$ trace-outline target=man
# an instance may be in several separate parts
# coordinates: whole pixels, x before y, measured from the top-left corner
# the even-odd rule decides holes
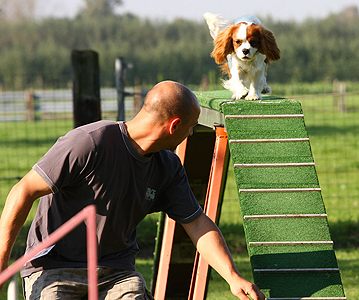
[[[53,146],[9,193],[0,222],[0,269],[6,268],[12,247],[34,201],[41,196],[36,215],[30,229],[27,244],[27,252],[83,208],[94,202],[97,212],[98,265],[99,299],[152,299],[140,274],[135,271],[135,256],[138,251],[136,240],[136,227],[149,212],[164,211],[172,218],[182,224],[198,250],[213,268],[229,283],[232,293],[240,299],[265,299],[263,295],[255,285],[243,279],[234,264],[219,229],[203,212],[191,191],[183,168],[178,158],[173,152],[179,143],[192,133],[193,127],[197,124],[200,111],[198,101],[192,92],[181,84],[169,80],[158,84],[149,91],[143,107],[133,120],[125,122],[100,121],[74,129],[56,142]],[[26,299],[85,299],[87,295],[86,230],[83,223],[35,259],[27,263],[22,269]]]

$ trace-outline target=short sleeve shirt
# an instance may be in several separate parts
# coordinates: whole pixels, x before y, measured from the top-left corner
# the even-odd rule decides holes
[[[36,215],[30,228],[27,243],[27,252],[85,207],[91,204],[96,204],[97,216],[98,262],[99,266],[130,270],[134,270],[135,254],[139,251],[136,241],[136,228],[148,213],[163,211],[179,223],[189,223],[203,213],[189,186],[185,172],[177,155],[170,151],[162,150],[147,156],[141,156],[131,145],[124,122],[100,121],[74,129],[59,139],[49,151],[32,167],[45,181],[54,192],[41,198]],[[86,225],[82,223],[62,239],[58,241],[50,252],[30,262],[22,270],[21,275],[26,276],[37,270],[68,267],[86,267]]]

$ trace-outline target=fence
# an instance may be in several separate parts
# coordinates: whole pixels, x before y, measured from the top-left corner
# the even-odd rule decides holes
[[[351,220],[356,220],[358,216],[354,212],[359,205],[359,189],[358,185],[359,163],[357,152],[359,145],[359,96],[357,92],[345,93],[335,93],[319,96],[299,96],[294,98],[301,102],[305,115],[305,120],[309,133],[320,182],[323,188],[325,200],[337,199],[341,201],[342,215],[346,214],[347,210]],[[36,90],[0,92],[0,194],[4,200],[12,184],[24,175],[41,156],[48,150],[58,137],[64,134],[73,127],[72,116],[72,89]],[[117,91],[113,88],[104,88],[100,91],[102,118],[116,120],[118,113]],[[127,95],[125,99],[126,118],[131,119],[138,109],[133,97]],[[28,107],[32,105],[32,111]],[[331,210],[331,204],[327,209]],[[134,91],[130,88],[129,93]]]
[[[31,89],[24,91],[16,91],[0,92],[0,122],[11,121],[31,121],[55,119],[72,119],[73,115],[72,90],[70,89],[46,90],[36,90]],[[101,109],[104,120],[105,119],[117,118],[117,91],[113,88],[104,88],[100,90],[101,96]],[[134,114],[135,107],[132,97],[126,97],[125,102],[125,110],[129,118]],[[134,88],[126,89],[126,92],[133,93]]]
[[[4,200],[8,191],[15,181],[22,177],[56,140],[60,136],[64,134],[69,130],[73,128],[73,116],[72,91],[69,89],[60,89],[56,90],[36,90],[0,92],[0,194]],[[102,118],[116,120],[117,116],[117,93],[116,89],[106,88],[108,89],[101,89],[101,102]],[[126,118],[131,118],[135,113],[134,109],[138,109],[134,104],[133,98],[128,96],[125,99]],[[129,92],[133,91],[129,88]]]
[[[42,89],[29,89],[25,91],[0,91],[0,195],[4,200],[0,202],[0,211],[2,210],[6,197],[11,188],[53,144],[57,138],[73,128],[73,93],[71,89],[46,90]],[[104,88],[100,90],[102,119],[116,120],[118,116],[118,96],[116,88]],[[124,106],[126,119],[131,119],[140,108],[142,99],[140,90],[132,88],[126,88]],[[25,247],[25,238],[30,222],[34,215],[35,206],[20,233],[12,254],[12,259],[16,259],[23,255]],[[13,264],[4,274],[0,275],[0,281],[4,281],[14,274],[22,266],[25,261],[29,259],[29,255],[26,255]],[[9,282],[8,299],[18,299],[17,275]],[[64,233],[67,227],[58,232],[55,236],[46,241],[46,246],[49,242],[53,243],[58,236]],[[83,213],[71,222],[81,222],[88,217]],[[90,275],[92,282],[95,275]]]
[[[335,245],[340,248],[359,248],[359,158],[358,154],[359,144],[359,92],[337,93],[313,96],[294,96],[302,105],[324,200]],[[51,90],[35,89],[24,91],[7,91],[0,92],[0,198],[0,211],[1,211],[7,195],[11,188],[37,161],[53,144],[57,138],[73,128],[72,103],[72,89],[55,89]],[[102,119],[116,120],[118,114],[117,107],[118,103],[116,88],[104,88],[100,91]],[[35,213],[36,206],[30,213],[14,247],[12,258],[15,259],[23,255],[26,236],[29,225]],[[127,95],[125,99],[126,119],[131,119],[138,109],[132,96]],[[359,260],[359,253],[355,258]]]
[[[349,206],[345,209],[351,210],[356,208],[359,204],[359,188],[357,184],[359,177],[359,164],[358,151],[359,141],[358,137],[359,131],[359,97],[358,92],[351,92],[353,93],[326,95],[319,96],[295,97],[301,102],[303,109],[314,156],[315,159],[320,182],[324,190],[324,198],[333,200],[344,201]],[[358,215],[351,215],[353,220],[358,220]]]

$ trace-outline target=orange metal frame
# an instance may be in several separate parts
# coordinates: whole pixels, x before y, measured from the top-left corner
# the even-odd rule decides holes
[[[72,218],[31,251],[25,255],[0,274],[0,283],[4,282],[18,271],[23,264],[43,250],[50,246],[60,239],[83,221],[87,220],[88,265],[89,299],[94,300],[98,300],[97,283],[97,276],[96,272],[97,260],[96,213],[95,206],[91,205],[84,209],[77,215]],[[221,191],[225,174],[225,168],[228,140],[226,130],[222,127],[216,127],[216,138],[205,202],[204,207],[204,212],[215,222],[219,219],[218,210]],[[164,300],[165,296],[173,243],[176,222],[170,218],[166,217],[164,229],[162,246],[154,296],[156,300]],[[206,289],[209,266],[197,251],[195,258],[188,300],[197,300],[204,299]],[[187,138],[177,148],[177,154],[180,158],[183,165],[184,164],[187,146]]]
[[[219,203],[221,191],[223,186],[226,167],[226,157],[228,149],[228,140],[225,128],[221,127],[216,127],[216,136],[210,174],[208,184],[206,197],[204,207],[204,212],[216,223],[219,217]],[[154,296],[155,300],[165,300],[167,282],[171,258],[175,228],[176,222],[166,216],[163,237],[162,247],[160,257]],[[188,296],[188,300],[200,300],[204,299],[206,290],[209,267],[207,263],[197,251],[193,267],[191,284]],[[184,163],[187,145],[187,138],[177,148],[177,154],[180,158],[183,165]]]

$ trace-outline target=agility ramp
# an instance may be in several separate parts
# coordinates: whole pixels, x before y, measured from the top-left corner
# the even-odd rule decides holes
[[[297,101],[282,98],[266,97],[261,101],[230,100],[231,94],[226,91],[196,93],[202,108],[199,123],[209,128],[215,123],[224,123],[228,136],[229,150],[234,169],[249,256],[255,282],[264,293],[268,299],[307,299],[320,300],[345,299],[342,283],[330,235],[326,213],[316,172],[301,105]],[[203,151],[205,144],[199,144],[193,153]],[[192,272],[201,278],[194,260]],[[189,291],[188,299],[203,299],[204,297],[193,297]],[[190,290],[201,282],[193,282],[193,277]],[[220,215],[220,200],[217,207]],[[187,152],[186,159],[192,155]],[[177,266],[176,274],[181,268]],[[174,296],[173,300],[182,298]],[[202,281],[208,280],[206,275]]]

